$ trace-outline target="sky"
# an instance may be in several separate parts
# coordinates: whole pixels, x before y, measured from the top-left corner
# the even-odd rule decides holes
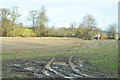
[[[118,1],[120,0],[0,0],[0,8],[12,8],[14,6],[20,7],[18,8],[18,12],[22,15],[17,19],[18,24],[19,22],[23,23],[24,26],[30,26],[31,24],[32,23],[27,20],[27,16],[29,15],[29,11],[32,10],[40,10],[41,6],[45,6],[46,10],[47,10],[46,14],[47,14],[49,20],[49,24],[47,24],[51,27],[53,24],[56,27],[69,27],[71,22],[82,23],[83,17],[87,15],[88,14],[93,15],[98,25],[97,26],[102,29],[106,29],[109,25],[113,23],[117,23],[118,25]]]

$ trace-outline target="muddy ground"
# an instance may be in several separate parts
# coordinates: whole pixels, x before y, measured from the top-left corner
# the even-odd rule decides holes
[[[70,79],[81,78],[110,78],[116,77],[116,75],[108,73],[105,73],[99,70],[94,64],[86,62],[86,60],[82,58],[75,57],[73,56],[71,60],[72,64],[72,65],[77,71],[77,72],[71,67],[70,58],[70,57],[63,58],[59,57],[57,57],[53,60],[55,61],[50,61],[53,59],[45,59],[40,61],[32,60],[15,60],[7,61],[3,61],[2,70],[6,73],[4,73],[3,77],[7,77],[11,78],[9,77],[16,78],[21,78],[20,74],[24,75],[26,75],[21,77],[28,78],[66,78]],[[51,71],[51,69],[54,70],[54,71]],[[13,74],[13,75],[12,77],[11,74]],[[54,72],[55,70],[57,72]],[[14,76],[15,73],[16,76]]]

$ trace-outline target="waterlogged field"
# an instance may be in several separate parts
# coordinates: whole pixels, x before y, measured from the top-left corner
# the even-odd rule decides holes
[[[38,77],[36,78],[54,77],[52,76],[59,77],[69,78],[76,77],[100,77],[115,78],[117,77],[118,65],[118,44],[117,40],[89,40],[71,39],[67,38],[63,39],[51,38],[52,39],[46,38],[2,38],[2,48],[2,54],[3,64],[2,68],[3,72],[3,78],[8,77],[15,78],[13,77],[24,78],[31,78]],[[49,66],[47,67],[44,66]],[[74,66],[73,64],[74,62]]]

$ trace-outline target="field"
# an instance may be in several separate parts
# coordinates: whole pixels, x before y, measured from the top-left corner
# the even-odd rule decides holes
[[[84,74],[90,74],[88,75],[95,76],[97,73],[97,77],[104,77],[111,78],[115,78],[119,75],[117,75],[118,67],[118,44],[117,40],[89,40],[71,39],[67,38],[63,39],[58,39],[54,38],[50,39],[36,38],[2,38],[2,47],[2,55],[3,63],[2,67],[3,73],[3,78],[11,77],[12,78],[16,77],[21,78],[30,78],[37,77],[41,78],[40,74],[36,76],[35,74],[35,70],[24,70],[27,68],[32,68],[35,66],[31,65],[34,63],[38,68],[39,65],[39,71],[44,70],[44,66],[48,63],[53,65],[54,67],[54,64],[63,64],[63,61],[66,65],[70,63],[69,67],[70,66],[72,65],[70,62],[73,56],[73,64],[74,62],[77,66],[78,64],[76,63],[79,63],[78,60],[84,61],[83,64],[84,67],[82,69],[84,68],[86,71],[82,71],[81,69],[81,72],[87,72]],[[48,62],[52,59],[55,58],[56,62],[57,61],[62,63],[50,63]],[[68,75],[72,67],[67,71],[67,72],[65,75]],[[54,74],[55,75],[57,74],[56,78],[57,77],[61,76],[60,75],[56,73],[54,71]],[[43,74],[41,72],[42,77],[49,77],[47,76],[43,76]],[[27,63],[27,67],[23,64]],[[59,71],[59,67],[57,70],[58,73]],[[51,74],[53,74],[53,73],[49,72]],[[60,67],[62,69],[64,68]],[[19,66],[22,65],[21,67]]]

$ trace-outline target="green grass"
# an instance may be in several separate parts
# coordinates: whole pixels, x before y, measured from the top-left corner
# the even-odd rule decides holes
[[[99,46],[101,47],[97,49],[97,48],[90,50],[87,51],[90,53],[83,53],[85,54],[83,55],[88,57],[88,61],[91,63],[93,63],[98,66],[99,69],[104,72],[111,72],[115,74],[118,74],[116,73],[118,69],[118,48],[115,44],[114,46],[114,43],[110,46],[110,44],[102,45]],[[108,47],[109,45],[109,48],[106,47]]]
[[[34,30],[28,29],[24,29],[24,31],[34,32],[32,31]]]
[[[28,29],[26,29],[17,27],[16,26],[15,31],[16,36],[30,36],[35,35],[33,31],[34,30]]]
[[[27,77],[32,78],[32,76],[30,76],[25,73],[21,73],[13,72],[9,72],[10,75],[7,75],[9,74],[5,71],[1,73],[4,74],[1,76],[5,76],[3,75],[7,76],[3,78],[16,78],[14,77],[21,78],[29,78]],[[18,80],[16,79],[11,79],[14,80]]]
[[[7,61],[11,60],[20,59],[50,59],[60,54],[60,56],[62,52],[64,55],[66,51],[59,51],[61,52],[56,52],[58,53],[53,55],[54,52],[49,52],[48,54],[48,52],[34,53],[28,53],[22,54],[10,53],[10,55],[3,54],[2,57],[3,60],[7,60]]]

